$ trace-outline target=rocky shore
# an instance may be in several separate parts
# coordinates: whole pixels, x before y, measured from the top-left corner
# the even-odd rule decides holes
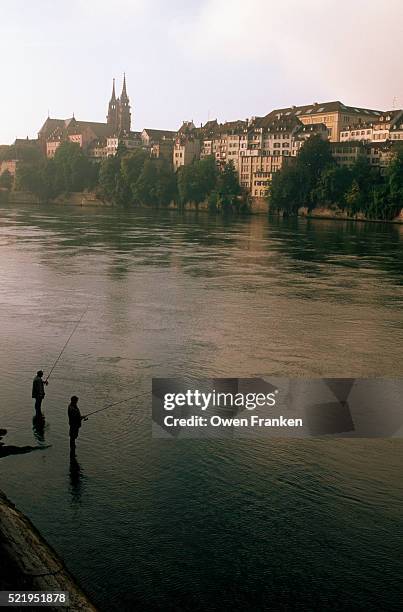
[[[97,612],[97,608],[92,604],[67,570],[63,562],[26,517],[0,492],[0,590],[13,591],[46,591],[51,592],[64,591],[69,593],[70,602],[68,607],[47,607],[46,610],[69,610],[74,611]],[[39,609],[30,606],[30,610]]]

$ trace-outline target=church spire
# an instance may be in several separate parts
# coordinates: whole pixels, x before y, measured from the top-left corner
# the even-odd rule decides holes
[[[121,102],[122,101],[128,102],[129,100],[126,89],[126,81],[125,72],[123,81],[122,92],[120,98]]]
[[[111,98],[108,106],[107,123],[111,126],[114,131],[118,128],[118,106],[115,91],[115,79],[113,79],[113,85]]]
[[[116,100],[115,89],[115,78],[113,78],[113,85],[112,92],[111,101],[115,101]]]
[[[118,131],[128,134],[130,133],[131,126],[131,122],[130,103],[126,88],[126,78],[124,73],[122,92],[119,100],[118,101],[119,108],[118,113]]]

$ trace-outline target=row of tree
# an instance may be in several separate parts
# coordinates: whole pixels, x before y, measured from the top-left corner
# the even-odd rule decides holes
[[[336,206],[352,215],[363,213],[367,218],[389,220],[398,215],[403,206],[403,150],[398,150],[383,173],[377,168],[371,167],[366,156],[359,157],[353,166],[349,168],[337,165],[332,155],[329,142],[315,136],[307,140],[296,159],[274,175],[268,191],[268,200],[271,211],[295,215],[300,207],[307,207],[309,211],[320,206],[332,207]]]
[[[18,166],[15,184],[15,189],[29,191],[48,201],[64,193],[88,190],[95,190],[100,197],[117,204],[124,205],[143,204],[156,207],[165,206],[174,201],[183,204],[190,202],[197,204],[207,200],[210,208],[216,210],[247,210],[249,205],[246,194],[242,194],[236,171],[231,161],[220,171],[217,167],[214,157],[198,160],[187,166],[180,168],[176,174],[169,163],[162,159],[152,159],[147,152],[140,149],[130,152],[121,148],[117,155],[103,160],[101,164],[94,163],[87,157],[76,143],[65,142],[59,146],[53,159],[38,158],[22,161]],[[8,174],[3,173],[3,186],[11,188],[12,178]]]
[[[53,159],[45,159],[42,155],[38,159],[27,161],[22,161],[18,164],[15,182],[15,189],[30,191],[46,201],[54,198],[63,193],[70,192],[77,192],[95,188],[98,182],[98,167],[88,159],[78,144],[66,142],[60,145]]]
[[[165,206],[174,201],[182,205],[191,202],[197,205],[207,200],[211,210],[231,210],[246,211],[249,205],[246,194],[242,194],[236,171],[232,162],[227,163],[222,170],[218,170],[214,157],[196,160],[191,164],[181,167],[176,174],[166,160],[150,158],[144,150],[138,150],[130,153],[122,152],[115,157],[108,158],[101,165],[99,176],[99,192],[110,201],[120,204],[137,203],[154,206]]]

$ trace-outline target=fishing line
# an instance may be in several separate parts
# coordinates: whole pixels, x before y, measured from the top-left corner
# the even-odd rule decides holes
[[[100,412],[108,409],[112,407],[134,399],[138,399],[144,397],[150,393],[148,392],[147,392],[140,395],[133,396],[107,405],[99,409],[89,413],[83,416],[83,418],[87,418],[90,416]]]
[[[62,355],[68,344],[75,332],[89,308],[89,304],[88,304],[85,310],[80,317],[70,335],[66,341],[56,360],[53,365],[47,377],[44,382],[47,382],[60,359]]]

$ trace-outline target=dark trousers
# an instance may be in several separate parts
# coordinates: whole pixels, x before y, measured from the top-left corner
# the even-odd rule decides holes
[[[38,397],[36,398],[35,399],[35,407],[36,415],[39,416],[41,415],[41,406],[43,398],[42,397]]]
[[[69,435],[70,437],[70,450],[73,454],[75,452],[75,448],[76,448],[75,444],[75,440],[77,439],[79,431],[79,429],[74,427],[75,428],[70,427]]]

